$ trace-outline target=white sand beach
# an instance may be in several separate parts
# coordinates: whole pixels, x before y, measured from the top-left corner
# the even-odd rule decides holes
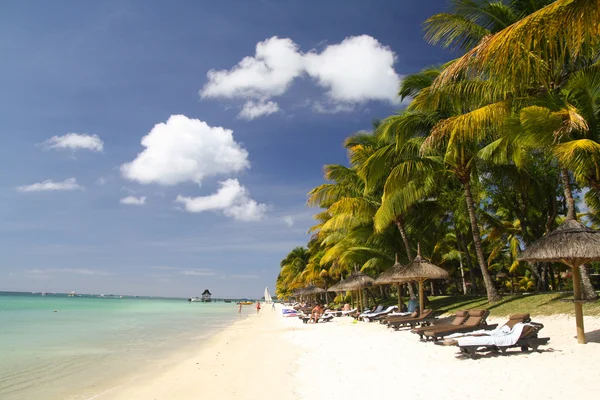
[[[523,397],[553,399],[589,395],[595,392],[600,364],[600,318],[585,317],[588,345],[578,345],[575,336],[575,322],[573,317],[557,316],[532,319],[545,325],[539,337],[551,337],[551,342],[538,353],[523,353],[514,348],[510,355],[484,355],[476,360],[457,358],[458,348],[419,342],[418,336],[406,331],[393,331],[378,323],[352,323],[352,318],[338,318],[328,323],[306,325],[296,318],[283,318],[280,313],[265,308],[258,316],[254,315],[238,322],[213,338],[185,360],[152,370],[130,383],[107,393],[105,398],[117,400],[260,399],[268,398],[287,399],[310,399],[337,398],[345,399],[406,397],[413,399],[440,397],[451,399],[476,396],[488,399],[501,399]],[[490,323],[504,323],[504,318],[491,318]]]

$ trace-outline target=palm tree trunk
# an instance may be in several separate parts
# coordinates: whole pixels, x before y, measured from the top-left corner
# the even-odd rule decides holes
[[[469,177],[467,177],[463,182],[465,197],[469,214],[477,258],[481,271],[489,302],[492,303],[499,301],[501,299],[494,285],[486,265],[481,243],[481,239],[476,217],[474,204],[471,189]]]
[[[471,294],[478,294],[478,288],[475,275],[474,268],[472,262],[471,257],[465,237],[461,234],[460,238],[460,242],[461,242],[464,248],[465,255],[465,259],[467,263],[467,267],[469,268],[469,273],[471,281]]]
[[[462,259],[462,255],[460,249],[459,252],[459,263],[461,275],[462,284],[463,292],[464,295],[467,295],[467,289],[466,285],[464,269]]]
[[[589,272],[589,266],[585,264],[580,267],[580,270],[582,289],[584,299],[590,300],[594,300],[598,299],[598,295],[593,286],[590,279]]]
[[[561,175],[563,186],[565,201],[567,205],[567,214],[566,219],[571,219],[576,220],[575,203],[572,193],[571,185],[568,172],[566,169],[561,169]],[[591,283],[587,266],[581,266],[579,269],[581,277],[582,289],[582,295],[583,299],[597,299],[598,295],[595,291]]]
[[[413,260],[413,257],[408,238],[408,236],[405,229],[402,216],[398,216],[395,222],[396,225],[401,235],[405,248],[409,262]]]
[[[409,296],[412,300],[412,298],[416,298],[414,287],[412,282],[409,282],[406,284],[409,292]]]
[[[412,252],[406,231],[404,225],[403,218],[400,214],[395,221],[395,223],[401,235],[406,252],[409,262],[413,260],[413,256]],[[412,282],[407,283],[407,284],[410,295],[411,298],[415,297],[415,290]]]
[[[567,214],[566,219],[571,219],[576,220],[575,206],[575,202],[573,196],[570,182],[568,172],[566,169],[561,169],[561,177],[562,181],[565,200],[567,207]]]

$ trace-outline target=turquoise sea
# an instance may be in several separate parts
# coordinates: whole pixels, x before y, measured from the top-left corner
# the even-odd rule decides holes
[[[123,384],[132,379],[148,365],[163,363],[171,354],[182,354],[199,346],[209,337],[240,318],[235,303],[188,303],[185,299],[129,298],[89,296],[69,297],[65,294],[25,294],[0,292],[0,400],[76,400],[91,399],[115,386]],[[251,307],[244,307],[244,314],[251,311]]]

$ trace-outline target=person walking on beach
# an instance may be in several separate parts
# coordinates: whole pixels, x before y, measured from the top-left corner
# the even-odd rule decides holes
[[[259,301],[256,301],[256,310],[257,314],[258,314],[261,308],[260,303]]]
[[[239,304],[238,310],[238,314],[241,314],[242,310],[242,306],[241,301],[237,304]]]
[[[272,306],[272,311],[275,310],[276,310],[275,304],[273,301]]]

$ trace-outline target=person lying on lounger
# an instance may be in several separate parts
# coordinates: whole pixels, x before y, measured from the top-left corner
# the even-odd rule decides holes
[[[323,309],[321,305],[322,304],[317,304],[313,309],[311,313],[311,318],[309,322],[311,321],[316,324],[319,318],[323,313]]]

